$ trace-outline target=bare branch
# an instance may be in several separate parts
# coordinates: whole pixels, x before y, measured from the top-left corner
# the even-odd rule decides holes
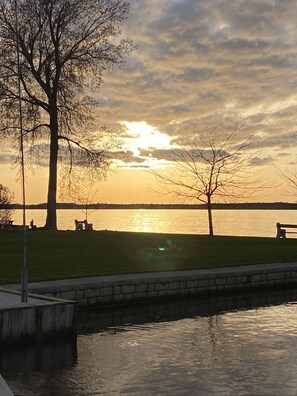
[[[212,134],[207,130],[200,132],[195,131],[187,146],[181,147],[173,151],[169,157],[172,166],[166,170],[153,170],[152,172],[165,194],[169,194],[179,198],[192,200],[194,199],[207,204],[209,223],[209,233],[213,236],[212,213],[212,203],[214,199],[237,199],[250,196],[264,187],[263,183],[252,174],[249,173],[253,159],[259,155],[259,150],[253,149],[253,141],[250,136],[239,141],[239,133],[245,124],[245,120],[240,125],[232,130],[225,139],[222,139],[219,134]]]
[[[56,206],[58,167],[58,160],[62,164],[61,169],[68,174],[68,182],[75,176],[79,181],[90,177],[92,181],[96,177],[100,180],[106,176],[111,161],[107,151],[113,143],[103,145],[104,149],[99,149],[100,142],[108,138],[105,128],[95,127],[93,109],[85,99],[85,93],[88,88],[100,90],[104,71],[120,64],[133,48],[131,40],[120,40],[121,26],[128,16],[129,6],[127,0],[24,0],[18,3],[18,29],[15,23],[15,0],[0,0],[0,138],[18,141],[18,93],[15,79],[20,73],[25,140],[28,149],[34,157],[35,163],[39,151],[47,151],[49,163],[49,181],[46,228],[56,229]],[[16,49],[17,42],[19,44],[20,60],[20,69],[17,74]],[[96,140],[92,137],[97,129]]]

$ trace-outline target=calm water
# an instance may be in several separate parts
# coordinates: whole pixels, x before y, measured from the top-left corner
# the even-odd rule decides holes
[[[143,232],[172,233],[195,234],[207,234],[208,230],[207,225],[207,213],[203,210],[125,210],[111,210],[98,210],[92,211],[89,215],[89,222],[92,222],[95,230],[109,230]],[[297,210],[286,211],[282,210],[213,210],[214,229],[216,234],[221,235],[258,236],[274,237],[276,234],[276,223],[296,223],[297,219]],[[61,229],[74,229],[74,219],[84,220],[84,213],[80,210],[58,210],[58,227]],[[43,226],[45,222],[46,210],[27,210],[27,224],[32,218],[37,226]],[[16,210],[13,216],[16,224],[21,224],[22,220],[22,214],[20,210]]]
[[[291,295],[275,291],[269,295],[264,294],[255,296],[250,294],[232,295],[213,300],[203,299],[187,300],[97,311],[81,312],[79,320],[79,335],[76,341],[41,346],[29,349],[1,350],[0,368],[3,375],[16,395],[58,396],[125,395],[133,396],[147,395],[297,395],[297,325],[296,320],[297,314],[296,291]]]

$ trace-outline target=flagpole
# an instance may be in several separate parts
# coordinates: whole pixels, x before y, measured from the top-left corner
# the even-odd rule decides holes
[[[18,104],[20,136],[20,143],[21,165],[21,179],[22,201],[23,227],[23,263],[21,271],[21,302],[28,302],[28,277],[27,254],[27,238],[26,215],[26,200],[25,177],[24,150],[23,131],[23,115],[22,111],[21,90],[21,75],[20,60],[19,37],[18,14],[18,7],[17,0],[15,0],[15,21],[16,43],[17,70],[17,76]]]

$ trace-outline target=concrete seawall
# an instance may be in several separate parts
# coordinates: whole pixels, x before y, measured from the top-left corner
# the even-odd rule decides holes
[[[40,339],[61,336],[73,335],[74,317],[74,301],[63,300],[34,294],[29,294],[27,302],[22,303],[19,292],[3,288],[0,288],[0,346],[11,344],[21,344],[29,342],[35,342]]]
[[[190,295],[211,293],[244,289],[270,287],[293,284],[297,284],[297,263],[281,263],[231,267],[212,269],[169,272],[102,276],[85,278],[29,283],[29,291],[36,293],[58,298],[77,301],[79,306],[83,307],[97,305],[124,303]],[[8,286],[17,288],[17,284]]]

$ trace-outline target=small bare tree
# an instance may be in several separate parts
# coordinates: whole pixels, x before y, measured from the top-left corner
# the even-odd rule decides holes
[[[4,185],[0,184],[0,223],[6,223],[12,220],[12,210],[11,205],[14,198],[14,194],[6,187]]]
[[[92,212],[96,210],[97,209],[92,208],[92,203],[94,205],[97,194],[97,190],[94,190],[92,186],[87,186],[86,188],[78,190],[73,196],[73,198],[72,198],[74,202],[80,205],[80,209],[84,215],[84,219],[88,221],[89,221],[89,216]]]
[[[194,132],[187,145],[167,152],[166,158],[172,163],[169,169],[152,171],[152,172],[165,194],[170,194],[185,200],[194,199],[206,204],[208,213],[209,235],[214,236],[212,213],[212,205],[215,198],[225,201],[229,199],[235,200],[239,198],[248,197],[257,190],[262,187],[259,179],[256,179],[254,174],[249,171],[251,165],[258,157],[259,150],[252,150],[252,146],[255,142],[251,136],[243,140],[239,139],[238,132],[243,128],[244,122],[225,137],[220,134],[216,134],[207,130],[200,132]]]

